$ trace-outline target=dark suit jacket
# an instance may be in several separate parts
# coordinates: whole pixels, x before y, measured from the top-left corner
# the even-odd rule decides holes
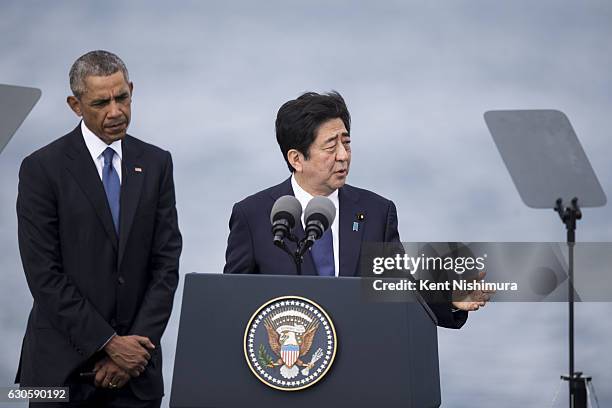
[[[78,125],[73,131],[24,159],[20,169],[17,205],[19,247],[26,278],[34,300],[23,342],[16,382],[24,386],[59,386],[73,383],[81,371],[91,371],[94,362],[104,355],[100,349],[113,333],[147,336],[156,346],[145,372],[128,383],[140,399],[155,399],[163,396],[162,365],[160,341],[170,315],[178,279],[179,259],[182,243],[177,221],[171,158],[169,153],[128,135],[122,142],[122,180],[120,204],[120,234],[116,234],[103,185]]]
[[[296,274],[296,269],[291,258],[273,244],[270,220],[270,212],[275,201],[282,195],[294,195],[290,178],[280,184],[252,195],[234,205],[229,224],[230,231],[226,253],[226,263],[223,273],[245,273],[281,275]],[[393,202],[367,190],[346,185],[338,191],[339,207],[339,276],[359,276],[359,259],[363,242],[400,243],[396,208]],[[467,312],[451,312],[450,302],[435,302],[429,304],[437,317],[441,327],[458,328],[463,325],[467,317]],[[304,257],[302,268],[302,275],[318,275],[309,251]],[[296,224],[296,236],[301,237],[305,235],[301,222]],[[357,231],[353,231],[353,224],[356,220],[360,223]],[[359,222],[357,215],[363,214],[364,220]],[[289,243],[291,249],[295,249],[295,244]]]

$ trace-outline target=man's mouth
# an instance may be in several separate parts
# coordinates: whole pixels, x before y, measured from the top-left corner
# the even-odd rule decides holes
[[[111,132],[117,132],[123,130],[125,126],[125,122],[118,122],[118,123],[107,125],[105,125],[105,129]]]

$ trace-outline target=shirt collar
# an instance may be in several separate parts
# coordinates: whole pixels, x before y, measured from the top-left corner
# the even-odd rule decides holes
[[[81,131],[86,145],[92,157],[97,160],[108,147],[112,148],[120,159],[122,159],[122,147],[121,140],[114,141],[111,145],[108,145],[97,136],[85,125],[84,121],[81,121]]]
[[[308,202],[314,197],[306,191],[300,186],[295,178],[294,172],[291,177],[291,183],[294,195],[298,200],[304,210]],[[326,197],[330,199],[337,209],[339,208],[338,195],[338,190],[333,191],[330,195]]]

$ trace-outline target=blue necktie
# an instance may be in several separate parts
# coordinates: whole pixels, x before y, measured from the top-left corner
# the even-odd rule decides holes
[[[333,238],[331,228],[329,228],[319,240],[315,241],[314,245],[312,246],[311,253],[319,275],[322,276],[335,276],[334,254],[333,249]]]
[[[108,147],[103,153],[104,161],[104,165],[102,173],[102,179],[107,198],[111,212],[116,233],[119,234],[119,222],[120,200],[120,183],[118,175],[112,164],[112,160],[115,153],[112,148]]]

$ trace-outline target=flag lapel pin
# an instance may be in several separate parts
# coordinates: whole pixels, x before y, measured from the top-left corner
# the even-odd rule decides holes
[[[135,172],[140,173],[142,172],[142,168],[140,167],[135,167],[134,170]]]
[[[360,223],[361,221],[362,223],[365,219],[365,214],[363,213],[357,213],[356,216],[356,221],[354,221],[352,227],[352,231],[357,232],[359,231]]]

